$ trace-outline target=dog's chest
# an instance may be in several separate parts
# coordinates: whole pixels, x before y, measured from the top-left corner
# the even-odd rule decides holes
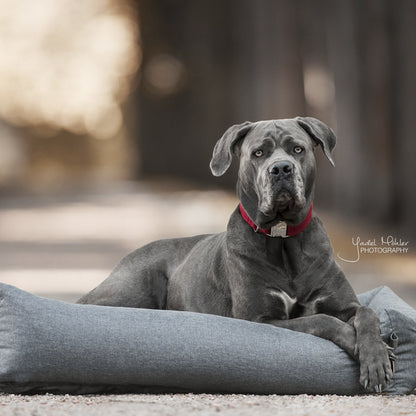
[[[273,301],[276,302],[276,301],[281,304],[282,309],[287,318],[289,318],[297,303],[297,298],[291,296],[286,292],[280,289],[269,289],[268,291],[268,295],[272,297]]]
[[[307,301],[304,299],[289,295],[285,290],[274,288],[272,289],[266,289],[266,295],[267,299],[266,304],[273,318],[280,319],[290,319],[302,316],[312,315],[318,313],[321,304],[324,299],[319,297]]]

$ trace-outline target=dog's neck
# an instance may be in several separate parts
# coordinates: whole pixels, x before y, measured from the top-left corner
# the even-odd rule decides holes
[[[313,208],[313,204],[312,202],[307,215],[302,222],[297,225],[292,226],[283,221],[280,222],[271,228],[269,229],[263,229],[258,227],[255,223],[249,216],[240,201],[239,209],[240,207],[240,212],[244,220],[252,227],[254,231],[264,234],[271,237],[282,237],[284,238],[294,236],[301,233],[309,224],[312,218]]]

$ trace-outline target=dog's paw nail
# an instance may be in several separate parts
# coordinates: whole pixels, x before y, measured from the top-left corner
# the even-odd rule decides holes
[[[380,386],[378,385],[377,384],[374,388],[374,390],[378,393],[380,393]]]
[[[367,379],[364,381],[364,389],[366,390],[368,386],[368,382],[369,383]]]

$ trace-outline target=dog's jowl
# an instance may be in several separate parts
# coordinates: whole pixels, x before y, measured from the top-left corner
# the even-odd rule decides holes
[[[333,341],[360,362],[360,381],[364,388],[381,393],[393,376],[390,363],[391,351],[381,339],[378,316],[370,309],[360,305],[354,292],[334,258],[332,246],[322,223],[313,211],[314,180],[316,167],[313,149],[320,147],[333,165],[332,154],[336,139],[331,129],[317,119],[297,117],[293,119],[248,122],[230,127],[216,144],[210,166],[213,174],[219,176],[225,173],[235,157],[240,160],[237,188],[240,203],[231,215],[226,231],[220,234],[156,241],[137,250],[125,257],[103,283],[79,300],[80,303],[146,308],[183,310],[214,314],[265,323],[311,334]]]

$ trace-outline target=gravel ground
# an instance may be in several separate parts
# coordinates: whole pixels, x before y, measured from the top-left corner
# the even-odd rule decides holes
[[[328,415],[371,416],[416,415],[416,395],[400,397],[374,396],[349,397],[332,395],[322,396],[312,396],[308,395],[288,396],[229,395],[191,394],[159,395],[140,395],[80,396],[58,395],[26,396],[8,395],[0,396],[0,415],[29,416],[51,415],[55,416],[66,415],[80,415],[84,414],[101,416],[124,415],[136,415],[145,416],[162,415],[166,416],[209,415],[219,414],[233,416],[251,416],[260,415],[287,416]]]
[[[156,239],[222,231],[237,202],[233,195],[220,191],[197,192],[191,189],[161,187],[154,184],[125,184],[120,186],[51,195],[2,195],[0,202],[0,280],[43,296],[73,301],[102,281],[122,256],[139,246]],[[184,394],[95,395],[91,396],[47,395],[22,396],[0,394],[0,416],[5,415],[107,415],[209,415],[219,413],[226,415],[366,415],[416,415],[416,395],[398,397],[376,396],[347,397],[341,396],[281,396]],[[342,266],[356,291],[361,292],[384,284],[388,285],[416,308],[416,287],[414,279],[416,257],[414,251],[405,256],[365,258],[354,264],[343,263]],[[320,212],[330,234],[335,250],[347,254],[351,247],[351,238],[358,232],[364,238],[376,237],[375,231],[341,221],[333,216]]]

